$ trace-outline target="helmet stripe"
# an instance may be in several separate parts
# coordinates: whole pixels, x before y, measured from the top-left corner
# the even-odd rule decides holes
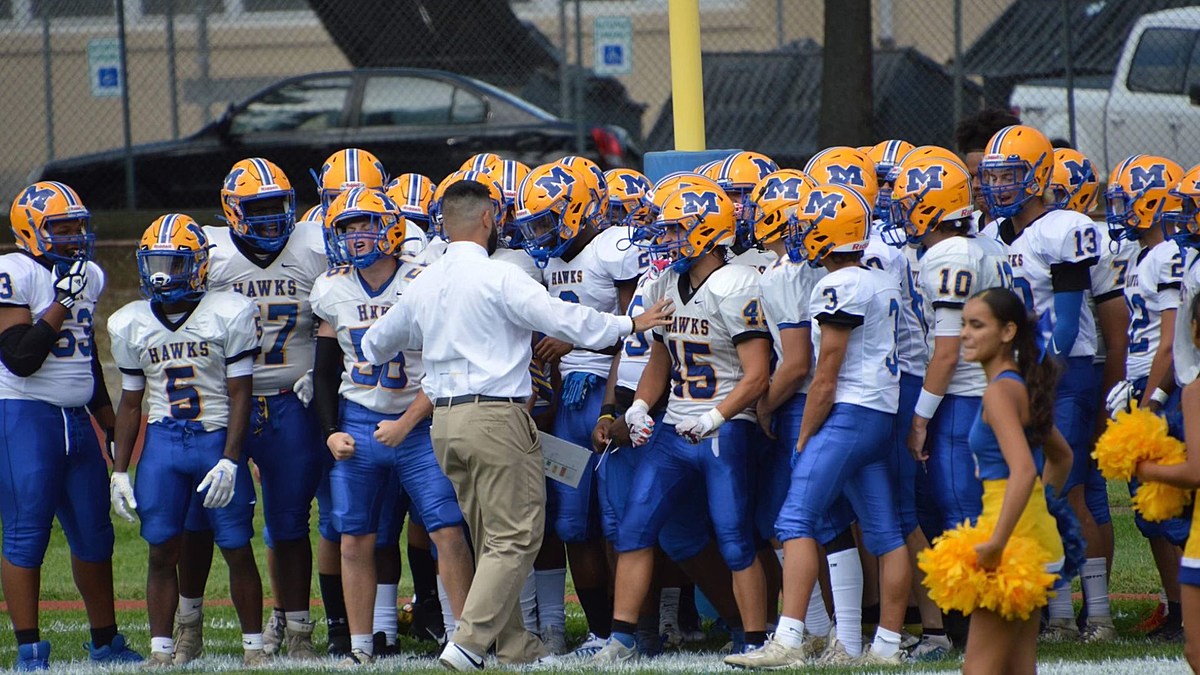
[[[160,230],[158,239],[158,243],[163,244],[170,244],[172,231],[177,217],[175,214],[168,214],[163,220],[160,226]]]
[[[1010,126],[1006,127],[996,134],[989,149],[989,154],[1000,154],[1002,151],[1003,144],[1007,135],[1014,127]]]
[[[49,181],[50,184],[56,187],[66,200],[70,207],[80,206],[73,190],[64,184],[56,181]]]
[[[358,166],[358,153],[354,150],[345,150],[346,161],[345,178],[346,182],[358,182],[359,167]]]
[[[420,205],[420,174],[412,173],[409,177],[409,183],[408,192],[406,196],[406,205],[412,206],[416,207]]]
[[[897,155],[900,149],[900,141],[896,140],[890,140],[885,146],[883,157],[884,163],[891,165],[894,165],[897,161]]]
[[[258,170],[260,181],[263,185],[270,185],[276,183],[268,164],[262,158],[252,158],[250,161],[256,168]]]

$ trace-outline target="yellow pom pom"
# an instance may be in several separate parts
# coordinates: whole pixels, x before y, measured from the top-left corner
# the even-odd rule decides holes
[[[926,575],[924,582],[931,598],[944,611],[957,610],[967,614],[980,607],[996,612],[1007,619],[1027,619],[1033,612],[1046,604],[1056,575],[1046,572],[1044,567],[1051,561],[1050,556],[1037,542],[1027,537],[1014,536],[1009,539],[999,565],[994,570],[985,570],[978,565],[975,547],[989,540],[994,523],[982,523],[976,526],[965,523],[935,539],[933,547],[919,554],[918,566]]]
[[[1147,410],[1141,409],[1134,403],[1131,410],[1119,412],[1114,420],[1110,421],[1106,429],[1097,442],[1091,457],[1096,459],[1102,475],[1107,479],[1130,480],[1139,461],[1160,460],[1184,451],[1184,444],[1168,435],[1166,420]]]
[[[1157,482],[1146,482],[1139,485],[1131,500],[1132,507],[1146,520],[1152,522],[1159,522],[1182,515],[1185,508],[1193,500],[1193,491],[1183,489]],[[1177,465],[1186,461],[1186,453],[1182,448],[1156,461],[1163,465]]]

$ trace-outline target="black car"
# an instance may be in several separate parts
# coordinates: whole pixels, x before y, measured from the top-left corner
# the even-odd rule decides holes
[[[177,140],[133,146],[137,207],[179,209],[216,206],[222,180],[236,160],[258,156],[272,160],[286,172],[302,203],[316,202],[316,187],[310,175],[331,153],[346,147],[359,147],[374,153],[392,175],[415,172],[439,181],[475,153],[490,152],[534,166],[575,152],[575,126],[527,102],[482,81],[439,70],[390,68],[318,73],[286,79],[265,89],[244,102],[231,106],[219,119],[190,136]],[[49,162],[32,176],[32,180],[56,180],[74,187],[92,209],[125,208],[124,151],[120,149]],[[641,155],[622,128],[605,126],[585,130],[586,155],[605,169],[623,166],[640,167]]]

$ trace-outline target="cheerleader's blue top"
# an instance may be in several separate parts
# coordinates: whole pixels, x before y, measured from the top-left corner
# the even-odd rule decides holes
[[[977,477],[981,480],[992,480],[1007,479],[1009,475],[1009,468],[1004,458],[995,434],[991,428],[982,418],[983,410],[981,406],[969,431],[968,442],[975,461]],[[1039,475],[1044,467],[1044,455],[1041,446],[1031,448],[1036,469]],[[1009,370],[999,373],[993,382],[1002,379],[1013,379],[1025,385],[1024,379],[1017,372]],[[1027,439],[1029,430],[1025,428]]]

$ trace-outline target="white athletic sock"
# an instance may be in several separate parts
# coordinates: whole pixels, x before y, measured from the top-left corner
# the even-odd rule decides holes
[[[398,593],[398,584],[377,584],[374,607],[372,631],[383,632],[385,636],[386,645],[394,645],[397,639],[398,627],[397,597]]]
[[[244,651],[261,650],[263,649],[263,641],[261,633],[252,633],[250,634],[242,633],[242,645]]]
[[[828,635],[831,627],[831,621],[824,600],[819,582],[814,584],[813,590],[810,597],[804,623],[810,634],[823,637]]]
[[[535,574],[540,628],[556,627],[565,631],[565,591],[566,569],[561,568],[550,570],[537,570]]]
[[[900,634],[881,627],[877,627],[876,634],[870,650],[880,656],[887,658],[892,656],[898,652],[900,647],[901,638]]]
[[[360,650],[370,655],[373,655],[373,636],[369,634],[361,635],[352,634],[350,637],[352,650]]]
[[[521,591],[519,598],[523,623],[525,629],[530,632],[536,633],[538,629],[538,611],[536,587],[534,572],[531,570]]]
[[[449,597],[444,585],[441,575],[436,575],[436,585],[440,602],[446,639],[449,640],[453,637],[456,627],[456,621],[452,609]]]
[[[1082,587],[1086,603],[1088,617],[1110,617],[1111,613],[1108,590],[1106,559],[1102,557],[1086,559],[1081,572]]]
[[[863,573],[861,563],[857,549],[853,548],[827,555],[830,571],[831,589],[833,597],[837,637],[850,656],[859,656],[862,651],[862,613]]]
[[[185,620],[193,620],[202,614],[204,598],[187,598],[180,595],[177,613],[179,618]]]
[[[679,620],[678,618],[681,589],[677,587],[661,588],[659,611],[659,630],[661,635],[669,625],[678,629],[679,625]]]
[[[283,617],[286,622],[300,622],[307,623],[311,621],[309,610],[305,610],[301,611],[284,612]]]
[[[1049,619],[1074,619],[1074,613],[1071,594],[1072,590],[1070,580],[1066,580],[1060,579],[1053,588],[1055,595],[1048,600]]]
[[[781,615],[773,638],[775,642],[792,649],[800,648],[803,644],[805,628],[805,623],[799,620]]]
[[[152,637],[150,642],[151,644],[151,652],[155,652],[167,654],[173,654],[175,650],[175,644],[173,638],[169,637]]]

